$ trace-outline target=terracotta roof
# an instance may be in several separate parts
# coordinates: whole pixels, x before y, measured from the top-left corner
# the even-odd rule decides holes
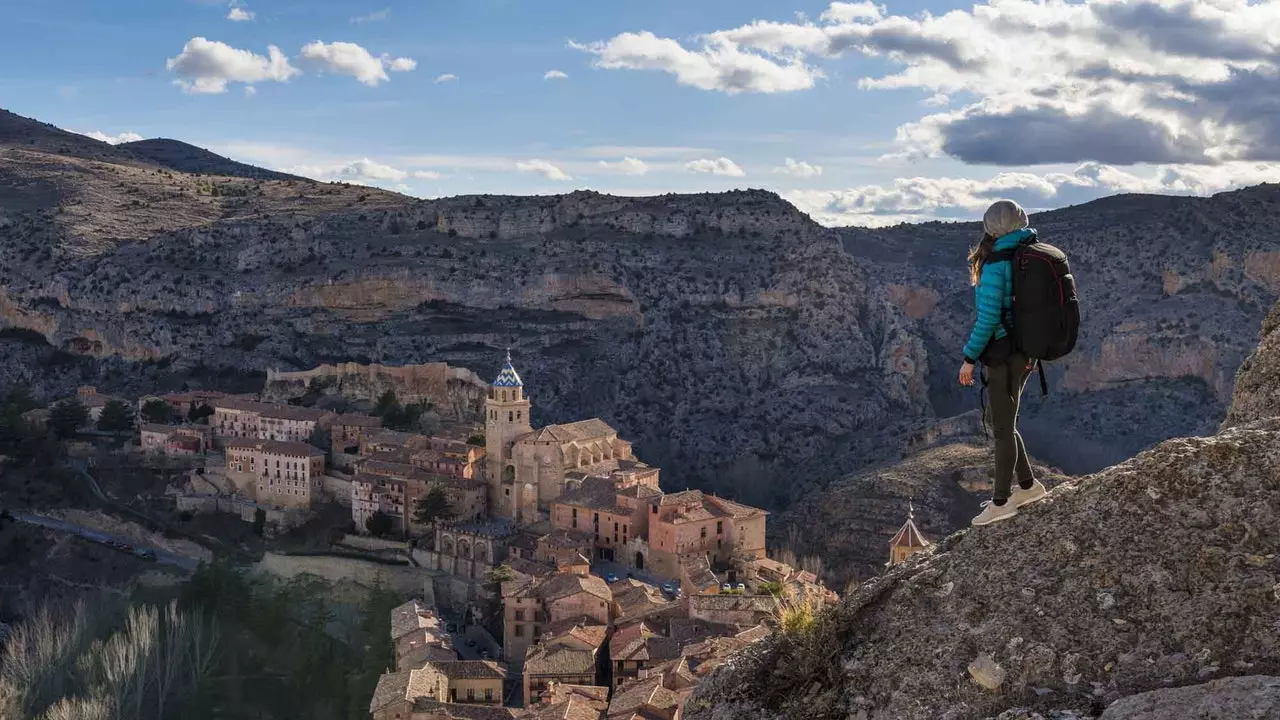
[[[521,720],[599,720],[603,717],[608,705],[606,700],[589,698],[577,693],[569,695],[567,699],[549,704],[537,705],[527,709],[518,716]]]
[[[308,443],[288,441],[265,440],[250,438],[233,438],[226,442],[225,447],[230,448],[252,450],[258,450],[268,454],[283,455],[293,457],[322,457],[326,454]]]
[[[516,556],[510,556],[503,562],[517,573],[528,576],[544,578],[557,574],[557,568],[553,565],[526,559]]]
[[[259,412],[260,416],[265,418],[318,422],[325,417],[334,414],[328,411],[312,408],[281,404],[265,405],[266,409]]]
[[[657,487],[651,485],[641,484],[636,484],[617,491],[618,495],[640,499],[645,499],[664,496],[662,491]]]
[[[567,574],[559,574],[541,583],[534,589],[535,593],[545,601],[549,601],[573,595],[583,591],[608,601],[613,598],[608,584],[601,578],[592,575],[582,576]]]
[[[457,660],[455,661],[433,661],[425,664],[424,668],[434,669],[450,679],[493,679],[506,678],[506,668],[493,660]]]
[[[538,534],[523,529],[518,531],[512,536],[508,542],[509,547],[532,551],[536,550],[538,544],[541,538]]]
[[[614,510],[617,506],[617,492],[615,484],[609,479],[597,477],[587,477],[578,488],[562,495],[553,502],[556,504],[609,512]],[[630,513],[630,509],[621,509],[618,514]]]
[[[382,419],[374,416],[360,414],[340,414],[333,421],[334,425],[362,427],[375,427],[380,428],[382,425]]]
[[[426,628],[437,628],[441,627],[441,622],[432,609],[419,600],[414,599],[393,609],[391,613],[391,638],[397,639],[416,630]]]
[[[772,628],[762,623],[741,632],[734,636],[737,639],[750,643],[764,639],[774,632]]]
[[[442,703],[425,697],[415,699],[413,706],[414,715],[431,713],[436,714],[442,714],[452,720],[510,720],[517,717],[517,710],[497,706],[477,704],[464,704]]]
[[[713,495],[705,499],[716,506],[722,511],[735,518],[740,518],[761,516],[768,515],[767,511],[757,508],[738,503]]]
[[[539,643],[528,648],[526,652],[524,670],[525,675],[552,676],[571,676],[594,675],[596,667],[596,653],[591,650],[569,647],[562,645],[551,645]]]
[[[665,506],[677,505],[699,501],[703,500],[703,493],[698,490],[688,490],[680,492],[668,494],[664,495],[659,504]]]
[[[550,637],[553,641],[560,638],[569,637],[596,648],[603,646],[608,631],[607,627],[600,625],[593,619],[585,616],[556,621],[545,626],[543,633],[544,638]]]
[[[232,396],[214,399],[210,406],[217,409],[237,410],[243,412],[249,412],[260,413],[273,407],[271,404],[259,402],[241,397]]]
[[[542,545],[554,548],[576,548],[593,545],[592,535],[583,531],[567,529],[557,529],[550,533],[536,539],[536,545]]]
[[[169,434],[177,430],[177,426],[153,423],[145,423],[140,426],[140,432],[147,432]]]
[[[563,443],[578,441],[596,440],[618,435],[617,431],[599,418],[593,418],[560,425],[548,425],[536,431],[532,439],[538,441],[546,441],[550,440]]]
[[[609,718],[630,718],[647,707],[659,710],[675,709],[679,704],[680,696],[663,686],[661,675],[625,683],[615,691],[607,712]]]
[[[376,687],[370,702],[370,713],[374,713],[396,702],[406,700],[411,676],[411,671],[385,673],[379,677]]]

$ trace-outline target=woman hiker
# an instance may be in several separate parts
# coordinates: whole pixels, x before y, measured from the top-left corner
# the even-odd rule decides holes
[[[1015,349],[1002,321],[1005,311],[1011,308],[1013,300],[1012,269],[1008,259],[987,261],[992,252],[1010,250],[1036,239],[1036,230],[1029,228],[1027,214],[1015,201],[1001,200],[991,205],[983,215],[984,236],[968,257],[970,280],[975,287],[977,319],[964,350],[964,361],[959,372],[959,384],[968,387],[974,384],[975,364],[981,362],[986,367],[990,397],[987,412],[995,443],[995,479],[992,499],[982,503],[982,512],[971,521],[974,526],[984,526],[1015,516],[1018,508],[1045,497],[1046,489],[1035,477],[1016,424],[1021,394],[1035,364]]]

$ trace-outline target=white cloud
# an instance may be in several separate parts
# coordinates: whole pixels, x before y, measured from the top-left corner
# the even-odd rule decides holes
[[[113,145],[130,142],[140,141],[144,139],[141,135],[133,132],[124,132],[114,135],[108,135],[100,131],[83,132],[75,131],[71,131],[94,139],[103,142]]]
[[[381,21],[385,20],[390,16],[391,8],[384,8],[364,15],[350,18],[350,22],[356,24]]]
[[[710,174],[729,177],[744,177],[746,174],[744,170],[730,159],[723,157],[715,159],[698,159],[686,163],[685,168],[690,171],[698,173]]]
[[[255,13],[247,10],[240,6],[232,6],[225,18],[231,21],[236,22],[252,21],[255,17]]]
[[[656,70],[673,74],[679,83],[705,90],[714,90],[732,94],[747,92],[772,93],[810,89],[823,74],[820,70],[805,63],[798,57],[779,57],[743,51],[738,44],[721,38],[707,38],[702,48],[696,51],[686,49],[675,40],[659,37],[648,31],[622,33],[609,40],[587,44],[570,43],[571,47],[596,55],[595,66],[607,69]]]
[[[547,71],[544,75],[544,80],[567,79],[568,75],[562,71],[554,69]]]
[[[408,178],[410,173],[391,166],[373,161],[367,158],[348,162],[318,165],[299,164],[283,168],[285,172],[328,182],[343,182],[366,185],[392,185]]]
[[[942,14],[887,15],[884,7],[870,2],[832,2],[817,22],[802,17],[788,22],[759,21],[698,36],[684,43],[645,32],[623,33],[609,40],[574,47],[593,53],[600,68],[665,70],[684,85],[726,92],[785,92],[809,89],[820,74],[813,64],[849,55],[878,58],[858,83],[862,90],[915,89],[925,93],[925,104],[944,105],[959,93],[972,98],[965,107],[924,117],[899,127],[895,137],[904,157],[950,156],[969,163],[1013,166],[1094,161],[1116,164],[1212,164],[1230,161],[1280,160],[1280,112],[1274,98],[1280,95],[1280,0],[1085,0],[1081,2],[993,0]]]
[[[412,172],[412,176],[417,179],[432,180],[442,179],[443,175],[437,171],[419,170]]]
[[[554,164],[545,160],[535,159],[533,160],[517,162],[517,169],[523,172],[538,173],[548,180],[557,181],[568,181],[573,179],[567,174]]]
[[[256,88],[250,85],[246,85],[244,88],[244,93],[246,97],[253,97],[257,92]]]
[[[353,76],[361,83],[371,86],[376,86],[382,82],[388,81],[387,68],[396,71],[407,71],[416,68],[416,62],[409,58],[391,58],[387,54],[377,58],[360,45],[348,42],[338,42],[326,43],[319,41],[314,41],[302,47],[300,59],[310,65],[325,71]]]
[[[179,55],[166,61],[166,68],[181,77],[176,81],[186,92],[200,94],[213,94],[225,92],[228,82],[238,82],[249,84],[267,81],[285,82],[301,72],[291,65],[287,57],[274,45],[268,46],[268,55],[264,57],[247,50],[237,49],[219,41],[211,41],[203,37],[194,37],[187,42]]]
[[[458,76],[450,73],[442,74],[435,78],[434,83],[438,84],[456,81],[458,80]]]
[[[1031,211],[1082,203],[1117,193],[1149,193],[1191,195],[1206,195],[1259,183],[1280,181],[1280,166],[1264,163],[1230,163],[1216,166],[1172,165],[1155,167],[1149,174],[1141,175],[1100,163],[1085,163],[1068,173],[1003,172],[986,179],[913,177],[897,179],[887,185],[868,185],[840,190],[792,190],[781,195],[822,224],[876,226],[941,219],[975,219],[994,199],[1013,198]]]
[[[812,178],[822,175],[824,169],[820,166],[811,164],[804,161],[797,161],[789,157],[785,159],[785,165],[774,169],[774,174],[784,174],[799,178]]]
[[[616,162],[600,161],[599,166],[610,171],[629,176],[644,176],[649,170],[649,165],[640,159],[628,156]]]

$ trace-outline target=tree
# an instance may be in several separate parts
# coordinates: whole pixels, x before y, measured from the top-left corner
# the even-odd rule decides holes
[[[373,416],[383,417],[389,413],[399,410],[399,402],[395,393],[393,390],[388,389],[378,399],[372,411]]]
[[[468,437],[466,441],[468,445],[483,447],[486,445],[486,439],[484,435],[480,434],[476,434]]]
[[[388,515],[380,511],[375,511],[366,521],[366,530],[376,537],[383,537],[391,533],[394,528],[394,524],[392,518]]]
[[[165,424],[169,423],[172,417],[172,410],[169,404],[162,400],[156,399],[146,401],[140,411],[142,416],[148,423],[161,424]]]
[[[193,402],[187,414],[188,421],[192,423],[207,424],[207,418],[214,414],[214,410],[210,406],[202,404],[198,405]]]
[[[103,431],[124,433],[132,430],[134,426],[134,417],[131,407],[123,401],[112,399],[104,406],[97,424],[98,429]]]
[[[252,531],[255,535],[262,536],[264,533],[266,518],[266,512],[261,508],[256,508],[252,525]]]
[[[309,436],[308,442],[313,446],[327,452],[331,451],[332,437],[331,433],[320,427],[316,427]]]
[[[455,518],[455,513],[449,502],[448,497],[443,486],[439,484],[435,484],[420,498],[416,504],[414,515],[415,522],[422,524],[432,524],[439,521],[446,521]]]
[[[88,424],[90,417],[88,409],[79,399],[75,398],[58,403],[52,407],[48,426],[59,439],[66,439],[74,436],[80,428]]]

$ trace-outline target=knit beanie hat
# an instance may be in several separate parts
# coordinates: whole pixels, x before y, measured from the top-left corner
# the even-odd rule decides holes
[[[984,231],[993,237],[997,238],[1028,226],[1028,218],[1023,208],[1017,203],[1011,200],[999,200],[991,205],[986,211],[983,219]]]

